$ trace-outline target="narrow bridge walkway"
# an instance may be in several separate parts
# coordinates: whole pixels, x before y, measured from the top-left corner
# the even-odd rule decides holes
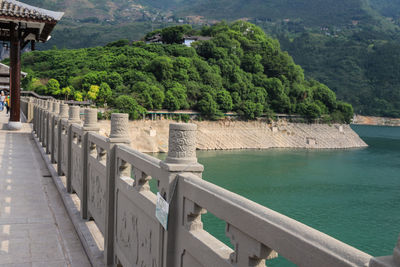
[[[31,134],[31,128],[29,124],[24,124],[23,130],[19,132],[10,132],[6,130],[8,118],[3,110],[0,114],[0,266],[80,266],[90,266],[89,262],[80,241],[70,220],[58,192],[35,144]]]

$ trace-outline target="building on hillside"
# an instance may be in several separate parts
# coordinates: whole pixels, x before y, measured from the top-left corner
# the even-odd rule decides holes
[[[183,44],[189,47],[190,47],[193,42],[200,41],[206,41],[211,39],[213,37],[205,36],[184,36],[184,42]]]
[[[146,38],[146,42],[147,44],[156,43],[163,43],[163,41],[161,36],[162,35],[158,33],[158,34],[155,35],[147,39]]]
[[[183,40],[183,44],[189,47],[190,47],[193,42],[198,41],[206,41],[211,39],[213,37],[205,36],[196,36],[184,35]],[[155,35],[145,40],[147,44],[158,43],[164,43],[162,37],[159,33]]]

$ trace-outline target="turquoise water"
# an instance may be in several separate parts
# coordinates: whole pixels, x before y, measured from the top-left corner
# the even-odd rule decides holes
[[[352,126],[370,147],[363,149],[310,151],[306,150],[284,150],[206,151],[197,152],[199,162],[205,166],[204,179],[234,192],[319,230],[374,256],[387,255],[391,254],[400,232],[400,127]],[[228,242],[225,236],[225,224],[212,215],[208,214],[203,216],[205,229],[224,242]],[[294,266],[284,260],[278,259],[268,263],[268,266]]]

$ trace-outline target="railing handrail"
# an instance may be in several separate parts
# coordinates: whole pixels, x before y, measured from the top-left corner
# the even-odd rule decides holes
[[[243,232],[267,246],[273,249],[286,258],[299,266],[341,266],[345,267],[356,266],[367,266],[372,256],[297,221],[263,206],[243,197],[197,177],[189,173],[179,175],[183,196],[191,200],[198,205],[223,220],[239,229]],[[305,258],[304,251],[311,255]]]

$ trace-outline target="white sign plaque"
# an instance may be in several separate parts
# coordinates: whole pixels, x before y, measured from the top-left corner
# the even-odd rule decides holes
[[[165,230],[167,230],[168,221],[169,207],[169,203],[161,196],[159,192],[158,191],[157,196],[156,213],[156,217],[159,221]]]

